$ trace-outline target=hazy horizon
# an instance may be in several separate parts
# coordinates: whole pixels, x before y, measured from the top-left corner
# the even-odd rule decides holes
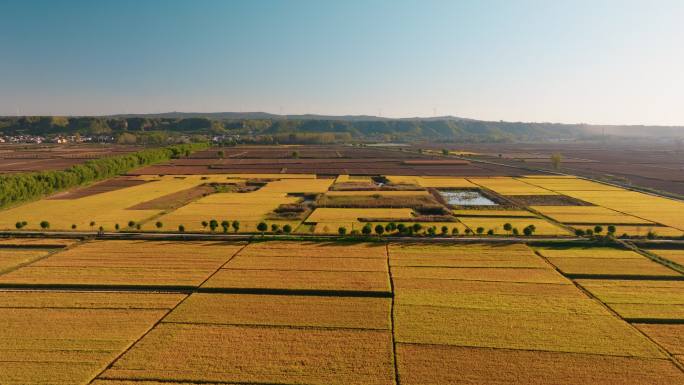
[[[322,3],[308,0],[284,1],[101,1],[5,0],[0,5],[4,23],[0,24],[0,115],[100,115],[184,112],[266,112],[285,115],[368,115],[395,118],[445,116],[497,121],[684,126],[684,76],[680,75],[684,64],[684,1],[575,1],[560,4],[531,1],[352,1],[341,3]]]

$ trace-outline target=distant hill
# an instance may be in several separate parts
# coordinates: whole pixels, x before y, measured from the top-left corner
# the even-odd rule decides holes
[[[632,137],[684,137],[684,127],[638,126],[603,126],[599,125],[490,121],[463,118],[451,116],[403,118],[399,119],[361,115],[348,115],[338,116],[309,114],[299,115],[280,115],[261,112],[219,112],[213,113],[170,112],[154,114],[127,114],[103,116],[58,117],[48,116],[13,117],[0,117],[0,132],[6,135],[21,134],[47,135],[54,134],[104,134],[119,135],[126,133],[133,135],[147,135],[151,132],[171,134],[195,134],[208,135],[227,134],[240,135],[241,140],[251,140],[265,142],[298,142],[310,140],[315,142],[346,141],[403,141],[495,142],[572,140],[606,135]]]

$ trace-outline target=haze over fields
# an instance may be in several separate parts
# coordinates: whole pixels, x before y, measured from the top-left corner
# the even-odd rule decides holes
[[[681,107],[684,59],[684,3],[677,0],[663,0],[654,2],[609,0],[561,2],[509,1],[346,1],[342,2],[296,1],[153,1],[95,2],[76,0],[56,2],[32,0],[0,2],[0,50],[0,115],[101,115],[179,111],[265,111],[278,114],[360,115],[390,117],[414,117],[455,116],[491,121],[504,121],[683,126],[684,111]]]

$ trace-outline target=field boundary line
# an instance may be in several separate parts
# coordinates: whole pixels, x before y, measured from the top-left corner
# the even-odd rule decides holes
[[[656,346],[661,353],[663,353],[680,371],[684,372],[684,364],[681,363],[662,346],[649,336],[629,322],[629,321],[621,316],[609,306],[584,287],[581,284],[570,278],[566,277],[566,279],[570,280],[575,287],[589,298],[601,306],[611,315],[624,322],[630,328],[643,337],[648,341]],[[560,274],[564,274],[554,265],[541,253],[537,250],[534,250],[535,255],[536,254],[555,269]]]
[[[163,315],[146,331],[138,338],[132,342],[105,366],[105,367],[87,382],[91,384],[109,369],[122,357],[134,347],[139,342],[160,324],[161,324],[164,319],[176,309],[192,295],[192,293],[187,293],[185,297],[172,307]],[[246,243],[242,248],[233,253],[223,265],[235,257],[234,256],[250,244]],[[200,284],[200,286],[203,284],[217,272],[221,268],[219,268]]]
[[[617,240],[617,242],[630,250],[639,254],[657,263],[683,275],[682,277],[684,278],[684,267],[657,254],[647,250],[645,250],[631,242],[621,240]]]
[[[385,245],[385,250],[387,258],[388,279],[389,279],[391,294],[390,314],[392,345],[393,361],[395,376],[394,380],[396,385],[400,385],[400,375],[398,366],[397,353],[397,343],[395,333],[395,291],[392,272],[391,268],[390,257],[390,252],[389,241]]]
[[[0,276],[10,273],[17,270],[31,265],[35,263],[59,253],[66,251],[81,245],[89,241],[88,239],[80,239],[82,240],[73,243],[73,244],[58,248],[52,248],[47,254],[38,257],[29,261],[21,263],[17,265],[4,270],[0,270]]]

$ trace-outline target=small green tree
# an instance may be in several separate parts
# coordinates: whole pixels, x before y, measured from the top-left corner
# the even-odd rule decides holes
[[[585,231],[582,229],[575,229],[575,235],[579,237],[581,237],[585,235]]]
[[[503,229],[508,232],[510,233],[512,230],[512,225],[510,223],[506,223],[503,225]]]
[[[375,233],[380,236],[383,235],[384,231],[384,226],[380,224],[379,224],[375,226]]]
[[[271,225],[271,232],[272,232],[276,233],[280,231],[280,227],[279,225],[274,223],[274,224]]]
[[[523,232],[526,237],[527,236],[531,236],[533,232],[533,230],[528,226],[523,229]]]
[[[120,226],[117,222],[115,225],[115,229],[117,232],[120,228]]]
[[[141,224],[139,223],[138,222],[135,226],[135,227],[137,230],[141,230]]]
[[[517,228],[513,228],[512,230],[512,234],[515,236],[519,235],[519,230]]]
[[[429,236],[434,236],[436,233],[436,228],[435,226],[431,226],[426,229],[428,230],[426,230]]]
[[[41,221],[40,224],[41,229],[45,230],[50,228],[50,223],[47,221]]]
[[[447,226],[442,226],[441,229],[441,234],[444,235],[448,235],[449,230]]]
[[[232,227],[235,233],[237,233],[240,228],[240,222],[236,220],[235,219],[232,223]]]
[[[458,227],[456,227],[452,228],[452,232],[451,230],[452,235],[459,235],[459,231]]]
[[[446,149],[442,149],[442,155],[446,155],[445,156],[449,155],[449,153],[450,153],[448,149],[444,148]]]
[[[155,224],[155,225],[157,229],[161,229],[163,227],[163,223],[161,221],[157,221]]]
[[[267,223],[263,222],[259,222],[257,226],[257,230],[262,233],[262,237],[267,230],[268,230],[268,226]]]
[[[298,151],[294,151],[291,153],[291,157],[294,159],[300,158],[299,157],[300,155]]]
[[[362,233],[365,235],[370,235],[372,232],[372,228],[370,223],[368,223],[364,225],[362,229]]]
[[[401,223],[400,222],[397,226],[397,230],[401,233],[405,233],[407,228],[405,224]]]
[[[422,229],[422,225],[419,223],[414,223],[412,226],[414,232],[417,233]]]
[[[594,233],[592,229],[586,229],[585,232],[586,235],[590,237],[593,236]]]
[[[494,235],[494,233],[495,233],[493,229],[489,229],[487,232],[487,235]]]
[[[211,232],[215,232],[215,231],[218,227],[219,224],[217,220],[213,219],[212,218],[209,222],[209,225]]]
[[[608,225],[607,227],[607,231],[609,235],[614,235],[616,232],[616,226],[614,225]]]
[[[178,227],[178,231],[182,233],[185,232],[185,226],[181,224]]]
[[[130,220],[128,223],[128,227],[130,228],[134,228],[136,223],[134,222],[136,221]]]
[[[652,230],[649,230],[647,234],[647,238],[649,239],[653,239],[657,238],[657,233]]]
[[[465,234],[469,235],[472,234],[472,230],[469,228],[467,228],[464,230]]]
[[[209,222],[207,221],[202,221],[201,224],[204,229],[206,229],[206,228],[209,224]]]
[[[338,234],[342,236],[346,235],[347,231],[346,227],[342,226],[341,225],[338,229]]]
[[[479,235],[483,234],[485,229],[482,227],[477,227],[476,230],[477,234]]]
[[[223,220],[221,223],[221,227],[223,228],[223,232],[226,233],[229,231],[230,226],[230,222],[226,220]]]
[[[22,222],[18,221],[15,225],[16,229],[21,229],[23,226]]]
[[[95,221],[91,221],[89,224],[91,228],[95,226],[96,225]]]
[[[602,233],[603,231],[603,227],[599,225],[595,225],[593,230],[597,235]]]
[[[72,230],[74,230],[78,227],[77,226],[76,224],[72,224],[71,227]]]
[[[283,226],[283,231],[288,234],[292,232],[292,226],[289,224],[287,224]]]

